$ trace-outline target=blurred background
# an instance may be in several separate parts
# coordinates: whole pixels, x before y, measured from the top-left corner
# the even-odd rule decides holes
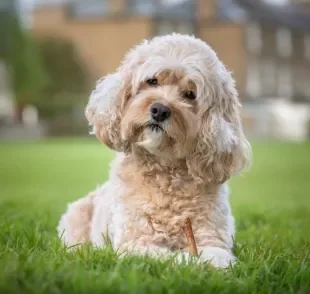
[[[244,127],[248,136],[253,138],[276,139],[296,141],[306,140],[310,134],[310,0],[87,0],[0,0],[0,140],[30,139],[48,136],[88,136],[87,122],[84,117],[84,109],[89,95],[97,79],[106,74],[115,71],[124,55],[132,46],[144,39],[173,32],[193,34],[209,43],[215,50],[222,61],[233,73],[243,105],[242,116]]]

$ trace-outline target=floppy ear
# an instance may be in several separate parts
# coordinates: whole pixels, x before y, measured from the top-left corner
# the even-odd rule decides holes
[[[191,173],[199,180],[204,182],[223,183],[235,174],[242,170],[250,160],[251,151],[250,146],[243,133],[239,115],[239,109],[240,105],[237,92],[235,88],[235,84],[230,74],[223,68],[220,77],[216,81],[216,89],[210,94],[216,97],[212,97],[210,107],[204,113],[200,114],[200,127],[195,147],[187,159],[187,164]]]
[[[95,89],[91,95],[85,111],[86,118],[93,127],[93,132],[96,134],[97,138],[110,148],[122,152],[126,152],[130,151],[130,145],[128,141],[121,138],[121,121],[123,116],[123,112],[127,102],[132,95],[133,85],[134,83],[136,89],[136,83],[132,80],[134,73],[143,60],[143,56],[147,55],[148,51],[147,42],[146,40],[130,50],[126,55],[116,73],[111,74],[98,81]]]
[[[116,73],[108,75],[97,82],[96,88],[92,93],[85,111],[86,117],[89,123],[93,127],[93,131],[99,140],[112,149],[119,151],[128,151],[129,147],[129,143],[121,139],[120,132],[120,128],[123,110],[125,102],[127,101],[131,94],[130,85],[131,77],[123,72],[116,72]]]

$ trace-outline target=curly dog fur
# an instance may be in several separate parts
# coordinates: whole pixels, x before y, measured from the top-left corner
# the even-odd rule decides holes
[[[216,267],[226,267],[235,261],[232,251],[234,232],[234,221],[229,203],[227,180],[240,171],[249,163],[251,152],[250,146],[244,135],[240,121],[239,112],[240,105],[234,81],[231,75],[217,57],[215,52],[204,42],[191,36],[175,34],[157,37],[138,45],[129,52],[116,72],[105,77],[99,81],[89,100],[86,110],[86,116],[97,138],[107,146],[117,152],[116,158],[112,164],[108,182],[87,196],[69,205],[67,212],[61,218],[58,231],[64,243],[68,246],[89,242],[98,247],[104,246],[108,236],[115,249],[136,254],[149,254],[153,256],[175,256],[188,258],[187,244],[182,228],[186,218],[190,218],[200,255],[199,260],[209,262]]]

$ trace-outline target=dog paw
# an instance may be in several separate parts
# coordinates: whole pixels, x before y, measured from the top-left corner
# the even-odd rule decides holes
[[[188,264],[190,262],[191,258],[190,254],[186,252],[180,252],[174,256],[174,259],[177,264]]]
[[[228,265],[234,265],[236,261],[236,258],[228,251],[218,247],[207,247],[202,250],[200,257],[200,261],[203,262],[209,262],[213,267],[218,268],[226,268],[230,266]]]

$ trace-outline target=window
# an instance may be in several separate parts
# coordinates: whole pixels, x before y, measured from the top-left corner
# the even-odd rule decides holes
[[[156,9],[156,3],[153,1],[135,0],[130,0],[128,3],[129,10],[133,11],[140,14],[147,15],[152,15]]]
[[[300,62],[294,62],[293,67],[293,73],[294,81],[293,79],[294,91],[294,96],[298,97],[299,98],[304,96],[305,90],[305,81],[307,84],[309,83],[306,75],[305,74],[304,67],[304,63]]]
[[[247,26],[246,33],[246,41],[248,50],[253,53],[258,53],[261,51],[262,47],[262,42],[261,29],[258,23],[251,23]]]
[[[292,41],[291,34],[290,30],[285,28],[281,28],[276,31],[276,39],[277,51],[281,57],[290,57],[292,53]]]
[[[254,58],[253,56],[249,58],[248,66],[247,81],[246,85],[247,91],[250,97],[255,98],[261,95],[261,83],[259,69],[258,63],[259,65],[259,61],[255,56]]]
[[[261,83],[262,95],[265,96],[275,96],[276,94],[276,77],[277,73],[276,68],[276,63],[274,59],[272,58],[266,58],[266,57],[260,60],[260,73]]]
[[[187,34],[191,35],[194,34],[194,26],[192,22],[185,21],[177,22],[170,21],[166,20],[162,20],[158,22],[157,26],[157,30],[156,34],[159,35],[164,35],[169,34],[174,32],[179,33]]]
[[[278,80],[277,81],[277,94],[281,97],[291,97],[293,93],[293,88],[292,79],[291,68],[289,63],[283,63],[285,64],[281,64],[278,66],[277,75]]]
[[[168,5],[179,4],[186,1],[187,0],[160,0],[160,2],[159,0],[160,4],[164,5]]]
[[[264,58],[261,62],[261,80],[263,92],[262,94],[265,96],[271,96],[276,95],[275,91],[276,79],[276,67],[275,60],[272,58]]]
[[[177,27],[176,31],[179,33],[187,34],[189,35],[193,35],[194,33],[194,27],[193,23],[184,21],[183,21],[178,24],[177,23]]]
[[[103,1],[91,0],[92,1],[84,2],[76,2],[72,4],[72,12],[75,17],[79,18],[83,18],[100,17],[108,13],[107,1]]]
[[[308,77],[310,76],[310,35],[308,32],[304,37],[304,41],[305,51],[304,49],[306,61],[305,64],[305,74],[304,78],[305,82],[305,88],[304,92],[306,96],[310,99],[310,86],[309,82],[307,78]]]
[[[306,59],[310,61],[310,34],[306,34],[304,37],[304,41],[305,51],[304,49]]]
[[[160,21],[157,26],[157,30],[156,34],[159,35],[164,35],[169,34],[173,32],[175,32],[175,27],[173,22],[165,21]]]
[[[265,0],[263,1],[269,4],[280,5],[286,4],[290,2],[290,0]]]

